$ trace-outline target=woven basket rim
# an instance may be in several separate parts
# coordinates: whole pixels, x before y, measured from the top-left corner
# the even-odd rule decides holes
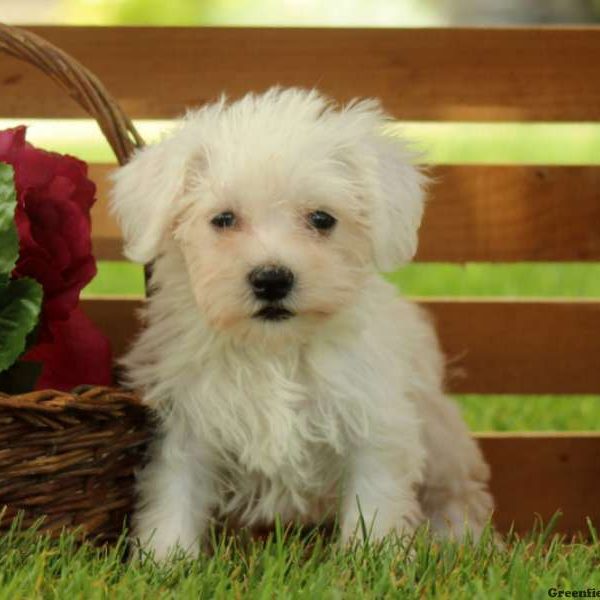
[[[41,412],[54,413],[66,410],[75,410],[83,412],[94,410],[112,412],[121,407],[133,406],[138,407],[144,406],[138,392],[121,388],[100,386],[85,386],[89,388],[82,393],[61,391],[50,389],[40,390],[13,395],[0,393],[0,408],[7,409],[27,409]]]

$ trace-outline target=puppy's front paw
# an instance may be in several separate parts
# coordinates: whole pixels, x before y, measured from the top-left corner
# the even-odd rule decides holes
[[[212,471],[208,462],[202,459],[205,455],[199,442],[190,436],[186,429],[176,420],[175,425],[167,428],[164,436],[156,439],[151,460],[137,476],[138,501],[133,521],[133,540],[142,555],[148,554],[161,561],[182,553],[192,557],[197,556],[211,518],[214,501]]]
[[[423,518],[416,498],[414,502],[400,502],[393,504],[386,500],[382,500],[378,505],[360,505],[359,501],[355,502],[355,506],[347,509],[342,517],[341,528],[341,543],[347,545],[369,542],[379,543],[391,534],[401,538],[412,536],[416,528]]]
[[[164,521],[158,524],[149,515],[139,514],[135,524],[132,538],[133,544],[132,558],[141,559],[148,556],[159,562],[164,562],[177,556],[184,555],[190,558],[194,558],[198,556],[201,544],[200,536],[196,534],[191,528],[185,529],[173,521]]]

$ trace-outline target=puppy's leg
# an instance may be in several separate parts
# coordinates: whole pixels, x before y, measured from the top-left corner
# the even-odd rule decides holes
[[[424,407],[424,442],[427,449],[427,465],[424,485],[421,491],[421,501],[426,517],[430,520],[432,531],[441,535],[460,538],[469,530],[475,539],[479,538],[483,528],[492,515],[493,501],[488,489],[490,471],[476,442],[472,437],[462,418],[459,410],[452,400],[440,393],[429,397],[420,405]]]
[[[209,522],[214,501],[214,480],[207,453],[203,451],[197,440],[186,435],[181,427],[170,427],[164,437],[155,442],[151,461],[139,475],[137,484],[139,499],[134,516],[133,525],[134,539],[138,539],[143,549],[154,555],[157,560],[164,560],[178,548],[193,556],[197,554]]]
[[[362,518],[370,540],[375,541],[380,540],[386,535],[394,531],[400,535],[412,533],[423,518],[417,497],[418,473],[412,468],[402,469],[402,460],[380,449],[370,447],[359,450],[352,464],[342,503],[341,524],[342,543],[350,541],[356,533],[357,540],[362,538],[361,523]]]

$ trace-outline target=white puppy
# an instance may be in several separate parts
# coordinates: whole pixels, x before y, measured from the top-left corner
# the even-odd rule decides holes
[[[408,262],[414,254],[423,207],[425,178],[412,164],[404,145],[381,134],[386,118],[376,101],[359,101],[340,109],[315,91],[273,89],[229,104],[223,99],[188,115],[171,137],[140,151],[116,174],[112,208],[123,228],[128,258],[143,263],[155,260],[151,295],[143,315],[147,326],[124,361],[131,384],[142,391],[145,403],[158,414],[161,430],[149,464],[139,476],[140,499],[134,521],[134,534],[161,559],[178,546],[195,553],[211,519],[227,517],[242,525],[270,523],[278,514],[283,521],[321,522],[339,511],[342,539],[352,539],[361,515],[375,540],[392,531],[408,533],[427,517],[435,531],[463,534],[467,525],[476,537],[492,511],[492,500],[487,490],[488,468],[454,405],[442,392],[443,361],[434,332],[422,310],[404,299],[377,274]]]

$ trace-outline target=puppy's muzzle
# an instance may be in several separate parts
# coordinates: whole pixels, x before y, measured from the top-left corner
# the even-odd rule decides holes
[[[294,275],[288,268],[281,266],[265,266],[256,268],[249,274],[248,279],[254,294],[257,299],[272,303],[282,301],[290,292],[294,283]]]

